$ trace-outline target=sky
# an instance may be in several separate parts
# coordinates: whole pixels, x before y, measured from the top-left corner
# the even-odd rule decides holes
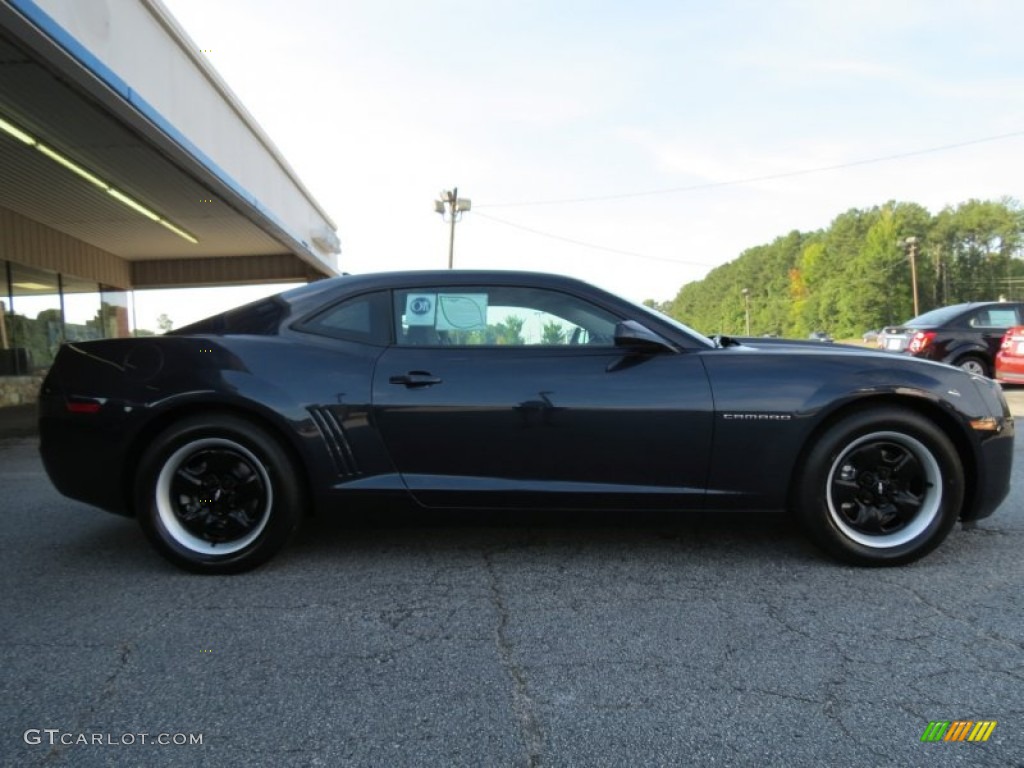
[[[455,228],[455,267],[542,270],[581,277],[634,300],[666,300],[713,268],[791,231],[824,229],[841,212],[896,200],[920,203],[933,212],[970,199],[1020,198],[1024,167],[1024,4],[1013,0],[759,1],[443,0],[428,3],[405,0],[162,0],[266,132],[339,229],[341,270],[353,273],[447,266],[449,229],[432,207],[440,192],[454,187],[473,204]],[[176,325],[190,320],[182,306]]]

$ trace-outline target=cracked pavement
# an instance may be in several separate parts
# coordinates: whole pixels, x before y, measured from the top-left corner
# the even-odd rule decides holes
[[[232,577],[200,577],[178,572],[151,551],[134,523],[62,498],[47,484],[31,439],[0,441],[0,766],[288,766],[604,766],[637,765],[1024,766],[1024,453],[1018,440],[1013,493],[996,514],[970,530],[959,527],[937,551],[907,568],[871,570],[841,566],[818,555],[783,514],[571,515],[365,511],[355,521],[313,520],[282,555],[254,573]],[[33,727],[77,734],[202,733],[202,746],[25,744],[22,734]],[[987,743],[921,743],[929,720],[998,720]]]

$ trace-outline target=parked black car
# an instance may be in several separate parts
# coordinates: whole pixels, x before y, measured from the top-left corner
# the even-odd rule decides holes
[[[47,472],[62,494],[136,518],[153,544],[169,560],[189,570],[217,573],[251,569],[278,551],[306,513],[346,514],[369,496],[395,498],[426,508],[669,509],[792,509],[812,539],[829,552],[854,564],[905,564],[937,547],[958,521],[990,516],[1009,492],[1015,425],[998,384],[947,366],[859,348],[813,342],[711,340],[666,316],[571,278],[529,273],[440,271],[337,277],[285,292],[159,337],[65,343],[43,384],[40,400],[40,449]]]
[[[1013,302],[975,302],[947,306],[930,311],[899,326],[884,329],[887,350],[902,351],[913,356],[959,366],[968,372],[992,377],[994,370],[994,361],[1006,329],[1024,322],[1024,304]]]

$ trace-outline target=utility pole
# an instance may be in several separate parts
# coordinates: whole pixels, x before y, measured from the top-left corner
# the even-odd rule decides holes
[[[455,225],[464,212],[471,210],[471,200],[466,198],[459,199],[457,186],[450,190],[445,190],[440,193],[440,198],[434,201],[435,212],[441,214],[443,219],[447,213],[450,228],[448,263],[448,269],[453,269]]]
[[[916,266],[916,252],[918,241],[917,237],[911,236],[906,238],[904,242],[908,249],[911,268],[912,279],[914,318],[920,314]]]

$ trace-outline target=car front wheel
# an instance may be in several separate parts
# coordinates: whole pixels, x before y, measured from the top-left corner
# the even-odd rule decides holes
[[[925,417],[900,409],[886,408],[855,412],[832,425],[806,453],[803,468],[797,475],[794,496],[796,513],[809,536],[826,551],[846,561],[861,565],[900,565],[922,557],[941,543],[956,523],[963,502],[964,476],[959,456],[948,437]]]
[[[985,376],[990,376],[989,366],[984,359],[974,355],[967,355],[955,360],[954,365],[971,374]]]
[[[185,419],[161,433],[151,444],[141,460],[136,489],[137,509],[142,530],[163,556],[183,569],[203,573],[230,573],[244,571],[260,565],[282,548],[299,522],[302,511],[302,495],[291,460],[274,438],[253,424],[234,416],[218,415]]]

